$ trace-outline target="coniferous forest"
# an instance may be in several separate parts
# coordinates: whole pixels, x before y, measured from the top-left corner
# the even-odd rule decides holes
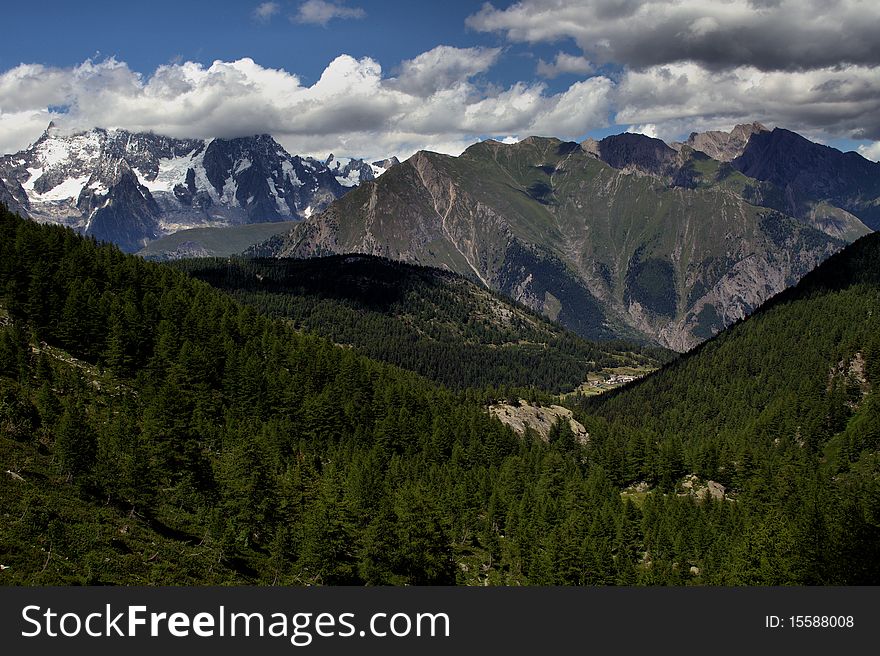
[[[553,324],[539,314],[448,271],[411,265],[373,256],[351,255],[309,259],[189,259],[176,261],[173,266],[232,295],[236,299],[269,315],[288,318],[296,328],[326,337],[334,343],[351,345],[368,357],[408,369],[454,389],[489,387],[554,392],[570,392],[579,386],[590,372],[621,366],[656,366],[670,359],[670,353],[659,348],[620,341],[591,342]]]
[[[331,584],[686,585],[866,584],[880,582],[880,399],[880,236],[864,237],[745,320],[645,379],[604,396],[569,400],[591,437],[580,443],[565,424],[556,424],[545,441],[530,433],[520,436],[490,416],[485,407],[497,399],[505,361],[492,361],[492,376],[457,384],[379,361],[319,334],[320,321],[304,333],[285,311],[273,317],[172,267],[150,263],[56,226],[40,225],[1,211],[0,226],[0,557],[3,584]],[[544,396],[563,387],[566,381],[539,378]]]

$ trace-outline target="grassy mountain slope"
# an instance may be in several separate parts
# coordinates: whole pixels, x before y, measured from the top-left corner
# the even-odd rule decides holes
[[[137,254],[147,259],[161,261],[192,257],[224,257],[234,255],[273,236],[287,232],[291,226],[291,222],[279,222],[277,223],[261,223],[224,227],[194,228],[180,231],[155,240],[142,249]]]
[[[297,257],[350,252],[369,253],[416,263],[444,267],[479,280],[591,339],[638,335],[677,350],[685,350],[757,307],[763,300],[794,282],[844,243],[775,210],[754,206],[728,187],[717,184],[688,187],[672,185],[665,179],[636,171],[615,169],[574,143],[532,137],[512,145],[489,141],[474,145],[457,158],[421,151],[377,181],[352,192],[321,214],[296,227],[287,237],[273,239],[255,253]]]
[[[178,263],[176,267],[271,315],[290,318],[296,327],[325,337],[338,344],[352,345],[365,355],[416,372],[452,388],[477,387],[530,387],[549,392],[571,391],[586,380],[588,373],[619,366],[657,366],[662,355],[656,350],[623,343],[590,343],[530,310],[451,272],[401,263],[370,256],[333,256],[306,260],[273,259],[255,260],[189,260]]]

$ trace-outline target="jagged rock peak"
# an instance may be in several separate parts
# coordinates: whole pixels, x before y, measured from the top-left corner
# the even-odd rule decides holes
[[[687,140],[683,143],[672,144],[678,151],[684,144],[698,151],[702,152],[719,161],[728,162],[738,157],[742,154],[752,135],[763,132],[769,132],[769,128],[758,122],[753,122],[749,124],[739,124],[728,132],[720,131],[692,132]]]
[[[32,146],[15,154],[0,157],[0,178],[9,193],[32,219],[66,224],[102,240],[114,242],[125,250],[136,251],[155,238],[186,228],[236,225],[301,219],[321,210],[345,192],[344,186],[321,161],[291,155],[269,134],[227,139],[181,139],[152,133],[100,128],[70,133],[51,125]]]
[[[372,166],[380,168],[386,170],[400,163],[399,159],[395,156],[392,157],[372,162]]]

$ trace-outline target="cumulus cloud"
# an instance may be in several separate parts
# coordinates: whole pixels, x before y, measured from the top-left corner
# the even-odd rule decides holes
[[[856,139],[880,140],[880,67],[844,65],[799,72],[763,71],[755,67],[745,66],[723,71],[714,71],[693,63],[678,63],[625,72],[616,86],[613,101],[616,108],[616,123],[631,125],[654,124],[660,136],[666,138],[695,130],[729,127],[734,123],[754,120],[802,131]]]
[[[348,7],[341,3],[323,0],[307,0],[300,5],[297,14],[292,18],[297,22],[307,24],[314,24],[325,26],[334,18],[347,19],[360,19],[366,16],[365,10],[358,7]]]
[[[488,3],[466,20],[468,26],[479,31],[503,33],[510,41],[534,43],[572,39],[592,61],[616,63],[638,68],[684,61],[697,62],[710,69],[750,66],[766,71],[822,68],[841,64],[880,65],[880,40],[876,36],[880,15],[880,3],[856,0],[620,0],[523,0],[501,10]]]
[[[0,107],[0,153],[7,153],[16,152],[33,141],[47,126],[51,120],[57,116],[47,109],[19,111],[6,111]]]
[[[861,145],[858,147],[858,151],[863,157],[880,163],[880,141],[876,141],[868,145]]]
[[[254,9],[253,15],[256,20],[263,22],[269,21],[274,16],[280,12],[281,8],[279,2],[263,2]]]
[[[88,61],[70,69],[24,64],[0,74],[0,148],[9,153],[30,144],[53,118],[61,128],[69,131],[103,127],[155,132],[180,137],[235,137],[270,132],[293,153],[324,155],[330,153],[378,158],[393,155],[404,158],[423,148],[456,154],[483,136],[545,134],[573,138],[606,125],[614,83],[602,76],[577,83],[562,93],[550,93],[543,84],[516,83],[505,89],[478,83],[473,78],[496,62],[497,49],[459,49],[441,46],[403,63],[396,77],[385,76],[379,63],[371,58],[356,59],[344,54],[331,61],[315,84],[305,86],[297,75],[281,69],[266,68],[247,58],[232,62],[216,61],[209,66],[189,61],[164,65],[144,76],[118,60]]]
[[[550,78],[554,78],[562,74],[577,74],[584,75],[593,72],[593,67],[590,61],[584,57],[569,54],[563,52],[559,52],[552,63],[546,62],[540,58],[537,68],[537,73],[543,77]]]
[[[629,133],[639,134],[653,138],[658,138],[658,134],[657,125],[648,123],[648,124],[629,126],[629,128],[625,131]]]
[[[501,52],[500,48],[458,48],[441,45],[402,63],[396,85],[401,90],[418,95],[427,96],[466,81],[492,67]]]
[[[13,152],[33,141],[51,120],[67,131],[112,126],[184,137],[235,137],[270,132],[290,150],[300,154],[405,157],[422,148],[455,154],[480,138],[543,135],[574,139],[613,123],[669,141],[681,138],[693,130],[728,129],[735,123],[756,121],[793,129],[815,140],[846,138],[871,143],[859,149],[865,157],[877,158],[880,135],[880,65],[842,64],[805,70],[765,70],[752,64],[717,69],[692,61],[617,69],[614,75],[594,75],[553,93],[544,82],[516,82],[503,88],[485,80],[503,52],[498,48],[462,48],[439,46],[401,63],[390,76],[375,59],[341,55],[328,64],[318,80],[307,86],[294,72],[264,67],[250,59],[213,63],[175,62],[142,74],[113,58],[62,68],[26,63],[0,73],[0,151]],[[559,54],[551,65],[556,71],[576,66]],[[625,2],[607,5],[606,16],[626,11]]]

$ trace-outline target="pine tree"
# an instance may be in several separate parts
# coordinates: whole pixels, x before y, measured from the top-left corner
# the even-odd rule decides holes
[[[62,472],[74,477],[90,472],[96,461],[97,449],[97,439],[94,431],[88,424],[84,407],[79,402],[71,401],[64,404],[64,410],[55,433],[55,449]]]

